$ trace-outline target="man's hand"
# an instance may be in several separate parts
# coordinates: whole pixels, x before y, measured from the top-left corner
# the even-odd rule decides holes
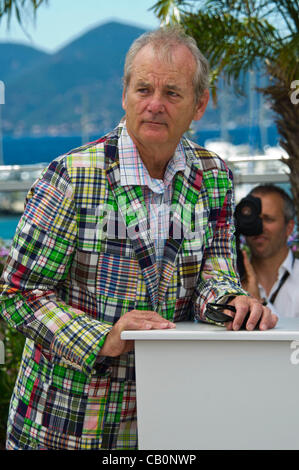
[[[243,289],[247,291],[250,295],[256,298],[257,300],[262,301],[260,297],[259,289],[256,274],[252,265],[249,260],[248,256],[245,250],[243,252],[242,250],[244,266],[246,275],[245,279],[242,281],[242,285]]]
[[[268,307],[262,305],[259,301],[254,298],[243,295],[235,297],[229,304],[234,306],[236,308],[236,312],[232,322],[227,323],[227,330],[239,330],[248,312],[250,314],[246,326],[246,330],[253,330],[256,326],[260,319],[259,330],[265,330],[274,328],[278,321],[278,317],[274,314],[271,311]]]
[[[114,325],[106,338],[103,346],[99,354],[101,356],[106,356],[115,357],[128,352],[134,348],[134,340],[121,340],[121,332],[125,330],[141,330],[160,329],[175,328],[175,324],[162,317],[157,313],[153,311],[147,311],[133,310],[124,314]]]

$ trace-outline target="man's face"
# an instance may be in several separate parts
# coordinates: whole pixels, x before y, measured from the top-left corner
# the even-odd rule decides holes
[[[123,95],[123,107],[126,112],[127,129],[132,139],[139,148],[143,146],[148,148],[153,145],[165,145],[174,148],[178,143],[183,133],[188,130],[192,120],[200,120],[205,110],[209,97],[207,89],[199,104],[195,102],[194,89],[192,81],[195,70],[195,61],[189,50],[184,46],[178,46],[174,49],[171,62],[159,59],[150,45],[147,45],[138,52],[133,62],[130,82]]]
[[[262,235],[247,237],[246,240],[251,250],[253,257],[266,259],[281,253],[285,253],[287,241],[293,230],[294,226],[294,222],[290,221],[286,225],[283,210],[284,203],[281,197],[277,194],[271,194],[263,195],[256,193],[253,195],[261,198],[262,208],[261,216],[263,221],[263,230]]]

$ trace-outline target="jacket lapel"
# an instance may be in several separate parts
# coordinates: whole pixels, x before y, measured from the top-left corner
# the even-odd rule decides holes
[[[148,292],[152,305],[153,310],[157,310],[158,300],[158,273],[157,269],[155,247],[150,235],[150,229],[147,212],[141,188],[140,186],[120,186],[120,173],[119,162],[115,161],[107,171],[107,178],[124,221],[127,230],[127,234],[131,241],[147,287]]]
[[[184,139],[184,145],[186,156],[186,167],[184,172],[178,172],[175,177],[170,216],[169,236],[165,244],[161,275],[159,280],[154,242],[151,238],[150,227],[148,223],[148,216],[141,188],[137,186],[120,186],[120,173],[117,143],[121,130],[120,125],[115,135],[109,143],[105,145],[105,150],[107,166],[107,178],[113,193],[127,229],[127,234],[131,241],[145,281],[153,310],[159,311],[159,307],[162,303],[177,264],[176,260],[184,239],[192,228],[194,220],[194,209],[201,193],[203,170],[198,168],[198,157],[194,157],[194,151]]]
[[[195,206],[199,198],[203,174],[194,164],[187,159],[186,168],[184,173],[177,173],[175,177],[173,194],[172,199],[172,207],[170,221],[169,237],[165,245],[162,269],[159,290],[159,304],[161,305],[165,296],[168,287],[177,264],[176,259],[185,238],[192,237],[192,232],[194,232],[195,216]]]

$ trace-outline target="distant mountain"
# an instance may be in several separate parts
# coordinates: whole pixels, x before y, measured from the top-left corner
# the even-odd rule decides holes
[[[29,69],[33,66],[41,62],[41,61],[50,55],[32,47],[19,44],[7,43],[0,43],[0,79],[4,81],[4,82],[12,80],[17,76],[21,75],[25,71]]]
[[[133,41],[145,31],[140,28],[115,22],[108,22],[89,31],[54,54],[47,54],[28,47],[14,44],[0,44],[0,80],[4,80],[6,85],[6,101],[2,111],[4,135],[86,135],[86,140],[91,135],[100,135],[115,126],[123,115],[121,103],[123,66],[126,53]],[[249,102],[254,103],[247,98],[236,97],[231,88],[227,87],[220,94],[217,108],[210,104],[206,113],[199,125],[199,129],[219,129],[223,121],[232,128],[248,124],[249,120],[260,114],[261,104],[255,103],[249,111]],[[270,121],[272,120],[263,113],[263,119]]]
[[[88,32],[65,47],[30,69],[15,75],[15,79],[10,78],[6,84],[6,103],[3,110],[4,132],[8,134],[14,132],[21,134],[80,134],[83,125],[87,133],[106,130],[117,123],[123,114],[121,107],[122,78],[124,59],[126,53],[134,39],[145,31],[142,29],[114,22],[109,22]]]

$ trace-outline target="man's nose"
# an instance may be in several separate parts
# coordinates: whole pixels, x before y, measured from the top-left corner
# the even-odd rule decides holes
[[[151,97],[148,104],[148,111],[149,111],[154,114],[156,114],[160,113],[164,111],[164,103],[163,98],[160,93],[156,92],[158,93],[154,93]]]

